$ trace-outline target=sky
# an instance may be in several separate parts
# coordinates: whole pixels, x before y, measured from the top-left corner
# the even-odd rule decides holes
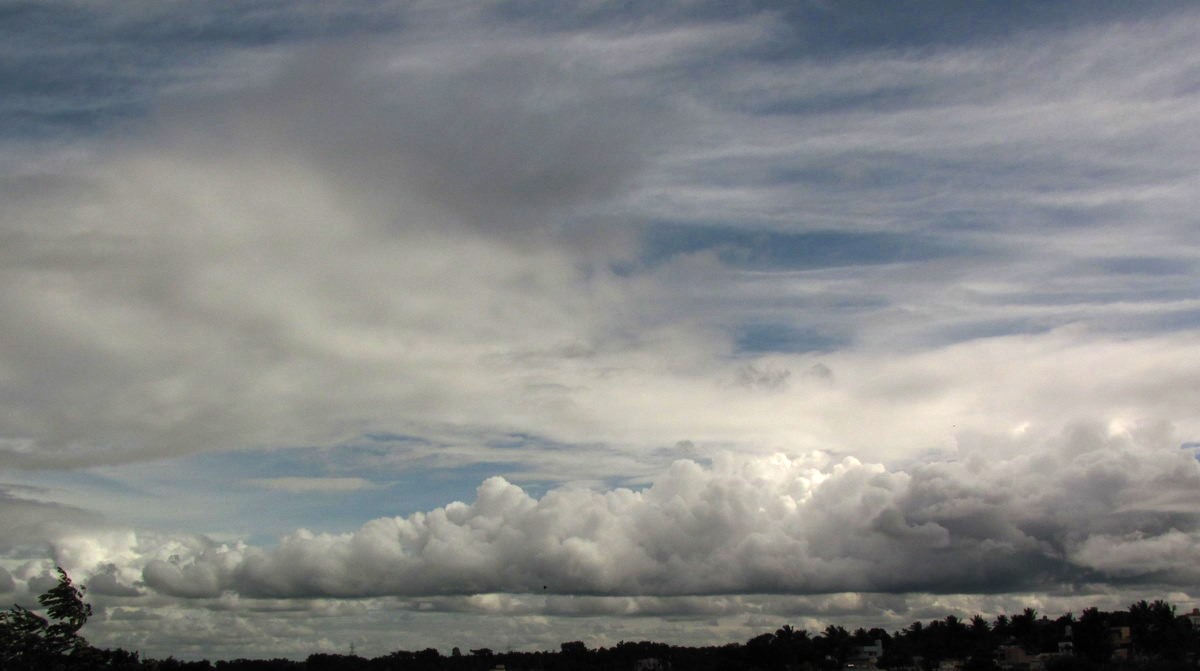
[[[1121,608],[1142,597],[1200,606],[1200,236],[1195,205],[1200,199],[1200,7],[1172,2],[613,2],[515,0],[307,3],[0,1],[0,601],[33,605],[60,565],[86,586],[96,614],[83,632],[93,643],[177,658],[296,657],[351,649],[369,657],[407,648],[529,650],[647,640],[696,645],[741,641],[783,625],[902,628],[918,618]]]

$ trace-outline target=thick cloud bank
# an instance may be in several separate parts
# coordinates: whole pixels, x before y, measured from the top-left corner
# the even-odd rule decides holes
[[[247,77],[163,100],[153,117],[77,151],[30,156],[0,175],[0,468],[86,467],[226,449],[341,444],[378,433],[485,446],[495,435],[516,434],[572,446],[597,446],[620,463],[544,469],[547,480],[643,473],[646,453],[685,440],[749,451],[831,449],[881,461],[951,439],[951,428],[985,431],[1075,417],[1163,418],[1195,431],[1200,364],[1197,360],[1194,222],[1197,100],[1191,61],[1160,56],[1187,52],[1197,18],[1064,34],[1034,48],[1024,42],[905,55],[870,51],[814,61],[759,61],[758,49],[780,32],[776,16],[707,23],[528,34],[459,28],[450,41],[433,32],[353,47],[320,45],[243,62]],[[892,87],[920,92],[904,105]],[[853,115],[841,108],[848,99],[865,101]],[[555,457],[523,458],[534,470]]]
[[[527,351],[588,338],[588,325],[573,313],[588,301],[576,258],[538,239],[563,207],[605,197],[640,163],[649,111],[532,56],[465,63],[434,82],[413,73],[384,77],[368,53],[316,50],[263,87],[164,110],[148,139],[111,141],[93,164],[1,179],[0,307],[6,316],[0,350],[0,466],[85,465],[235,446],[334,442],[368,427],[398,430],[377,420],[399,406],[433,421],[456,423],[488,411],[461,408],[440,418],[460,380],[484,399],[503,395],[480,377]]]
[[[680,460],[644,491],[558,488],[537,499],[498,476],[484,481],[473,504],[456,502],[426,513],[374,520],[352,533],[337,535],[298,531],[270,549],[210,544],[191,554],[145,564],[144,583],[160,592],[185,597],[215,597],[228,590],[255,597],[371,596],[532,592],[619,595],[681,595],[782,592],[909,591],[958,592],[1054,588],[1110,579],[1184,585],[1198,577],[1192,558],[1200,538],[1200,466],[1191,451],[1162,447],[1163,434],[1079,427],[1016,458],[991,463],[972,457],[928,463],[906,471],[821,455],[792,459],[781,455],[764,459],[719,458],[711,467]]]

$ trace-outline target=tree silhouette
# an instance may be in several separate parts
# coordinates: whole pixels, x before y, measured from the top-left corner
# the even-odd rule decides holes
[[[1174,607],[1160,599],[1152,602],[1141,600],[1129,606],[1129,614],[1134,650],[1139,652],[1152,651],[1168,659],[1178,659],[1184,655],[1190,625],[1176,617]]]
[[[1013,635],[1011,622],[1007,615],[1003,614],[999,614],[996,618],[995,622],[992,628],[993,635],[1002,641]]]
[[[851,650],[852,640],[851,633],[843,627],[831,624],[827,626],[823,633],[817,640],[817,650],[821,657],[820,663],[823,668],[831,668],[838,669],[843,668]]]
[[[785,625],[775,632],[773,646],[776,650],[775,659],[785,665],[797,665],[803,660],[807,660],[811,657],[812,641],[808,632],[802,629],[798,630],[789,625]]]
[[[37,598],[53,622],[19,605],[15,605],[9,610],[0,614],[0,668],[17,670],[24,669],[83,668],[82,659],[91,649],[84,638],[77,633],[92,614],[92,607],[83,601],[84,588],[75,586],[64,569],[56,566],[59,576],[58,584]],[[72,664],[71,656],[76,658],[77,664]]]
[[[1074,648],[1075,654],[1095,663],[1105,662],[1111,658],[1112,652],[1107,626],[1108,614],[1100,612],[1096,607],[1090,607],[1083,610],[1076,624],[1072,626]]]
[[[1037,612],[1034,608],[1026,607],[1023,612],[1012,616],[1010,622],[1011,633],[1028,653],[1038,653],[1039,649],[1036,629],[1037,619]]]
[[[1048,671],[1196,671],[1195,659],[1200,658],[1200,635],[1186,618],[1176,616],[1174,607],[1162,600],[1135,602],[1128,611],[1102,612],[1095,608],[1084,609],[1077,618],[1069,612],[1052,621],[1030,608],[1010,617],[999,616],[993,625],[979,614],[967,620],[956,615],[914,624],[891,634],[881,628],[854,630],[831,624],[817,635],[788,625],[737,644],[693,648],[643,641],[590,649],[581,641],[564,642],[557,651],[497,653],[485,648],[469,649],[469,657],[457,648],[446,658],[433,648],[416,651],[399,650],[371,660],[353,655],[313,654],[303,661],[281,659],[216,661],[140,660],[137,653],[91,647],[78,633],[92,613],[84,598],[84,588],[74,586],[65,571],[59,569],[59,583],[40,597],[39,613],[17,606],[0,614],[0,671],[320,671],[484,671],[500,666],[518,670],[566,671],[625,671],[636,668],[699,671],[843,671],[848,663],[859,664],[854,648],[883,641],[883,654],[876,659],[877,668],[909,671],[915,667],[930,671],[951,660],[961,663],[963,671],[1000,671],[997,646],[1021,642],[1030,653],[1043,653],[1036,662]],[[1136,658],[1113,660],[1110,627],[1130,627],[1134,634]],[[1065,636],[1068,624],[1075,654],[1061,654],[1057,645]]]

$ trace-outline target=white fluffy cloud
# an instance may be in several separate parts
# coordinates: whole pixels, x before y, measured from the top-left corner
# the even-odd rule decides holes
[[[679,460],[643,491],[557,488],[536,499],[500,477],[490,478],[479,487],[476,500],[402,517],[377,519],[346,535],[296,532],[271,549],[207,542],[144,563],[143,581],[158,592],[182,597],[216,597],[228,590],[252,597],[354,597],[396,595],[483,594],[499,592],[649,596],[763,593],[904,592],[1053,589],[1115,579],[1186,585],[1195,572],[1188,559],[1197,531],[1192,515],[1179,513],[1180,506],[1196,507],[1200,465],[1191,452],[1160,443],[1162,434],[1110,433],[1095,427],[1079,427],[1005,460],[973,458],[925,463],[904,471],[818,454],[797,459],[721,457],[710,467]],[[1153,560],[1132,561],[1149,551]]]
[[[475,500],[401,517],[380,518],[344,535],[299,531],[267,545],[173,533],[58,526],[41,535],[52,551],[44,559],[4,560],[16,601],[31,604],[33,596],[53,584],[52,566],[61,563],[83,584],[99,611],[87,634],[98,642],[167,655],[307,654],[315,649],[340,650],[352,639],[366,652],[429,646],[551,647],[586,628],[591,645],[638,637],[690,642],[743,639],[786,621],[815,630],[830,622],[898,628],[915,619],[979,612],[989,616],[1032,606],[1049,613],[1096,605],[1116,609],[1151,592],[1185,604],[1191,602],[1200,462],[1162,427],[1080,424],[1050,435],[1027,429],[1019,435],[982,437],[953,457],[927,458],[901,469],[820,453],[794,457],[719,455],[709,464],[679,460],[638,491],[564,486],[537,497],[497,477],[482,482]],[[402,640],[386,627],[363,622],[404,623]],[[287,643],[299,632],[313,642],[301,650]],[[465,641],[449,634],[470,631]],[[47,514],[68,509],[46,505]]]
[[[150,650],[251,650],[287,652],[287,634],[301,627],[328,649],[344,648],[343,635],[381,653],[403,644],[383,632],[350,634],[364,619],[403,620],[413,631],[409,644],[552,646],[580,627],[570,621],[587,617],[591,643],[611,643],[633,635],[682,641],[744,638],[787,621],[816,629],[831,621],[898,628],[914,619],[980,612],[990,616],[1031,605],[1047,613],[1090,606],[1123,607],[1149,590],[1187,604],[1194,577],[1200,462],[1161,427],[1079,424],[1057,433],[983,438],[954,458],[930,458],[900,469],[822,453],[790,457],[718,456],[710,465],[679,460],[639,490],[563,486],[536,497],[498,477],[481,483],[476,499],[406,516],[376,519],[347,534],[295,532],[268,546],[188,535],[125,531],[61,530],[52,541],[52,559],[26,562],[10,571],[22,601],[50,584],[52,564],[60,563],[91,588],[91,597],[101,608],[91,629],[100,641]],[[451,616],[472,632],[467,642],[436,632]],[[257,632],[231,637],[217,634],[232,618]],[[1004,442],[1026,441],[1016,452]]]

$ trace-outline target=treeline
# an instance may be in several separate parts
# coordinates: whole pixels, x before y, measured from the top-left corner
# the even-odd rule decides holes
[[[557,651],[499,653],[485,648],[442,655],[438,650],[400,651],[370,659],[354,655],[315,653],[305,660],[269,659],[208,660],[144,659],[136,652],[92,647],[78,632],[92,612],[81,591],[60,568],[60,584],[38,598],[48,617],[17,606],[0,614],[0,671],[68,671],[100,669],[119,671],[489,671],[493,669],[556,671],[833,671],[868,668],[908,671],[1172,671],[1195,670],[1200,659],[1200,635],[1189,618],[1176,615],[1175,607],[1164,601],[1139,601],[1123,611],[1106,612],[1091,608],[1050,619],[1029,608],[1011,617],[1002,615],[991,621],[978,615],[964,621],[955,616],[914,624],[890,633],[880,628],[849,630],[832,624],[817,634],[787,626],[740,643],[705,647],[674,646],[651,642],[622,642],[614,646],[590,649],[581,641],[563,643]]]

